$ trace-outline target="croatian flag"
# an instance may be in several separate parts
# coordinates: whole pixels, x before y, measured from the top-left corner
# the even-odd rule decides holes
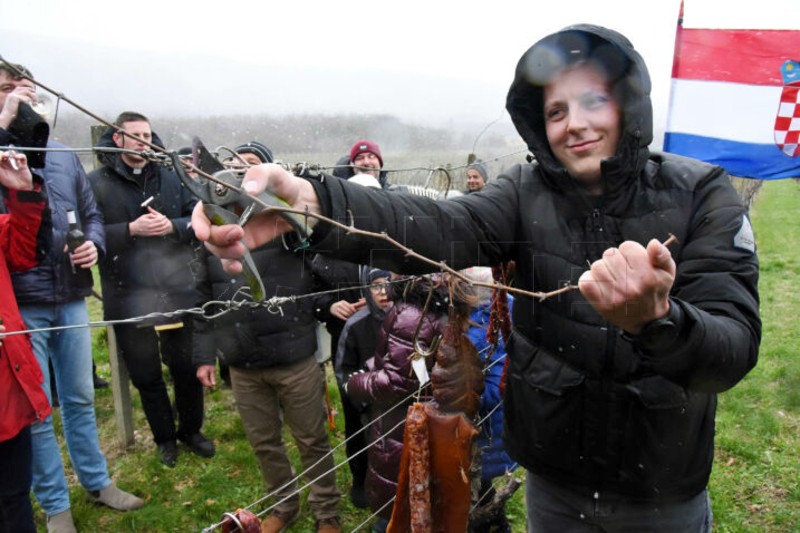
[[[800,177],[800,29],[711,29],[684,27],[684,14],[682,1],[676,37],[669,112],[663,150],[720,165],[734,176],[764,179]],[[774,14],[778,20],[800,24],[800,18],[779,12]],[[759,2],[748,7],[749,15],[770,10]],[[797,0],[789,7],[797,14]]]

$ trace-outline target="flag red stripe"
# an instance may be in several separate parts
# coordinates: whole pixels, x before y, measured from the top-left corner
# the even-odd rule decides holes
[[[779,67],[788,59],[800,61],[800,30],[735,30],[679,28],[677,33],[676,52],[673,67],[673,78],[766,85],[782,86],[783,82]]]

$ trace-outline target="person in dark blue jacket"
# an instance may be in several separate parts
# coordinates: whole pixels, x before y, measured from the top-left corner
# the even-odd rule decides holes
[[[89,179],[105,222],[107,253],[99,263],[104,301],[104,316],[108,321],[191,308],[197,300],[193,267],[197,265],[189,215],[196,200],[182,184],[176,174],[138,155],[148,147],[138,139],[162,143],[152,132],[149,120],[139,113],[123,112],[115,121],[116,128],[107,128],[97,146],[130,150],[123,153],[113,151],[102,155],[104,166],[90,173]],[[194,454],[209,458],[216,452],[213,443],[201,433],[203,418],[203,389],[195,374],[191,359],[192,322],[175,320],[170,322],[118,324],[113,327],[119,352],[141,397],[142,405],[163,463],[170,467],[176,466],[178,451],[176,440],[181,440]],[[178,423],[177,427],[162,373],[162,358],[173,376]]]
[[[75,153],[51,150],[46,156],[43,168],[36,171],[44,180],[48,198],[49,213],[43,220],[46,237],[38,242],[39,265],[12,275],[13,286],[23,319],[29,330],[88,324],[89,318],[85,297],[91,295],[93,280],[90,269],[105,251],[105,241],[102,215],[97,208],[85,171]],[[100,447],[95,414],[91,333],[88,328],[68,328],[57,332],[43,331],[30,336],[34,352],[45,378],[45,391],[50,400],[50,369],[52,369],[60,396],[62,426],[72,465],[80,483],[94,499],[118,510],[130,510],[143,506],[142,500],[117,488],[112,482]],[[31,425],[33,453],[33,491],[47,517],[49,531],[74,531],[67,481],[51,417]],[[66,244],[67,211],[74,212],[87,239],[69,254]],[[7,129],[0,127],[0,145],[15,140]],[[0,96],[0,109],[12,104],[3,92]],[[16,83],[33,89],[33,81],[19,78]],[[61,144],[49,142],[47,148],[65,148]]]

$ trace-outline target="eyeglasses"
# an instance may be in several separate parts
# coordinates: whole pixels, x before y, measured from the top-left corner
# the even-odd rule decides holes
[[[374,284],[370,285],[370,291],[374,294],[379,294],[380,292],[384,292],[388,293],[388,284],[386,283],[381,283],[379,284]]]

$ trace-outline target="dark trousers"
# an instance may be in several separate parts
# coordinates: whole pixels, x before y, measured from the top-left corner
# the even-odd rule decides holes
[[[349,398],[340,386],[340,394],[344,417],[345,425],[346,447],[346,453],[350,470],[352,474],[354,487],[359,486],[363,488],[368,466],[367,439],[367,430],[362,431],[356,435],[358,431],[363,429],[364,426],[362,422],[361,413],[351,402]]]
[[[117,341],[119,354],[126,364],[132,382],[139,391],[144,411],[154,437],[154,441],[159,444],[199,432],[203,421],[203,392],[202,385],[197,378],[191,358],[192,342],[192,330],[190,322],[184,322],[184,327],[156,332],[153,327],[138,327],[134,325],[115,325],[114,329]],[[162,373],[162,361],[169,369],[174,385],[178,426],[177,430],[169,397]]]
[[[528,532],[543,533],[551,532],[558,533],[568,531],[572,533],[636,533],[645,531],[649,533],[709,533],[712,529],[712,513],[707,489],[686,500],[672,503],[653,503],[632,501],[628,498],[614,494],[600,493],[596,497],[578,493],[528,472],[526,479],[526,507],[528,518]]]
[[[34,523],[30,495],[32,480],[32,450],[30,426],[26,426],[19,434],[8,440],[0,442],[0,533],[35,533],[36,529]]]

